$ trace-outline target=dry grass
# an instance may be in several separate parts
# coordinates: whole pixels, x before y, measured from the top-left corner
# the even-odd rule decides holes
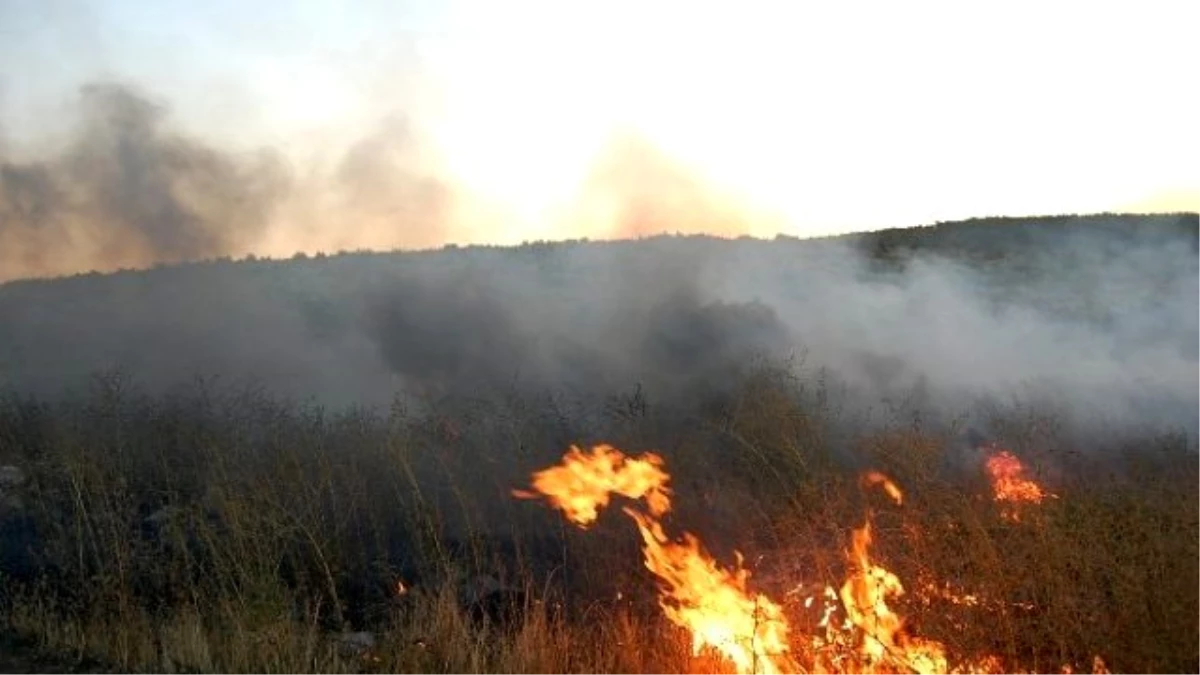
[[[28,475],[19,516],[7,518],[0,605],[4,629],[67,663],[89,660],[122,671],[199,672],[718,672],[725,666],[710,658],[690,656],[688,638],[661,618],[629,524],[607,517],[586,533],[567,527],[550,510],[507,496],[535,469],[555,461],[568,443],[605,440],[634,451],[655,447],[666,455],[678,495],[674,526],[698,532],[724,560],[738,547],[756,569],[751,583],[779,595],[799,583],[837,586],[845,576],[847,536],[870,509],[876,525],[875,557],[903,579],[910,591],[899,603],[916,633],[942,641],[956,658],[995,654],[1009,668],[1056,672],[1064,663],[1085,670],[1098,653],[1117,671],[1188,672],[1200,662],[1197,572],[1200,514],[1196,448],[1168,435],[1121,447],[1075,452],[1050,424],[1013,414],[992,424],[1058,495],[1017,523],[1002,519],[982,477],[954,463],[962,445],[957,429],[932,430],[910,422],[838,441],[821,387],[762,372],[717,405],[682,411],[616,400],[591,417],[566,413],[560,401],[506,395],[434,406],[418,414],[398,405],[388,414],[330,413],[313,406],[201,385],[173,396],[145,397],[119,377],[103,378],[84,397],[54,405],[9,396],[0,400],[0,463],[20,466]],[[887,472],[907,491],[901,508],[857,487],[857,473],[868,466]],[[937,580],[986,599],[987,607],[964,607],[921,591],[922,580]],[[468,589],[485,574],[505,591],[473,603]],[[351,631],[371,631],[375,644],[352,650],[341,637]],[[790,603],[796,633],[814,628],[815,616]]]

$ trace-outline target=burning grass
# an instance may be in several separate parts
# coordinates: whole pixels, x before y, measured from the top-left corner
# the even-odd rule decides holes
[[[633,499],[645,498],[647,509],[626,507],[622,510],[634,521],[643,540],[643,564],[659,580],[659,604],[667,618],[690,635],[694,657],[708,649],[726,660],[740,673],[823,672],[904,672],[927,673],[970,672],[1004,672],[1001,658],[991,653],[951,662],[943,643],[911,634],[906,620],[888,605],[889,599],[902,597],[906,591],[898,575],[871,560],[872,526],[870,511],[864,524],[852,531],[847,556],[847,576],[838,593],[826,585],[820,632],[789,639],[790,624],[780,605],[765,595],[748,591],[749,571],[740,552],[735,552],[735,565],[725,569],[709,554],[698,537],[686,532],[675,542],[666,533],[661,519],[670,511],[668,476],[662,458],[653,452],[633,459],[605,443],[588,453],[573,445],[558,465],[533,474],[534,491],[514,490],[514,496],[524,499],[544,498],[571,522],[585,529],[593,523],[614,492]],[[1033,482],[1016,476],[1023,468],[1009,451],[1001,451],[988,459],[985,468],[992,478],[997,501],[1040,501],[1042,490]],[[863,473],[859,484],[864,488],[878,486],[898,506],[903,504],[903,491],[885,474],[873,469]],[[978,606],[977,596],[961,596],[946,592],[940,596],[967,606]],[[1099,656],[1093,660],[1094,672],[1108,672]],[[833,618],[839,611],[846,617],[840,624]],[[805,597],[805,607],[811,607],[814,596]],[[1006,469],[997,472],[998,460]]]
[[[1026,477],[1026,467],[1012,452],[994,444],[990,444],[988,449],[990,454],[985,463],[985,469],[991,481],[995,501],[1003,504],[1002,516],[1015,522],[1020,521],[1020,508],[1024,505],[1039,505],[1048,497],[1053,498],[1057,496],[1048,493],[1036,482]]]
[[[732,570],[719,566],[695,535],[686,533],[676,542],[667,536],[661,519],[670,509],[668,483],[669,477],[658,454],[648,453],[642,458],[628,458],[610,445],[597,445],[589,455],[573,445],[559,465],[534,474],[535,492],[514,491],[514,495],[525,499],[543,495],[573,523],[584,528],[597,518],[597,509],[608,502],[610,493],[617,492],[631,498],[645,498],[646,510],[625,507],[624,512],[634,521],[643,540],[643,564],[661,583],[659,603],[666,617],[690,634],[693,655],[697,656],[708,647],[733,663],[739,673],[787,673],[797,668],[786,656],[789,649],[787,622],[779,605],[764,596],[747,593],[748,574],[740,554]]]
[[[1200,660],[1197,573],[1200,503],[1195,446],[1173,436],[1149,437],[1131,445],[1076,452],[1047,425],[997,417],[1005,447],[964,448],[960,432],[904,423],[835,442],[825,399],[788,378],[749,379],[732,404],[700,412],[650,405],[636,415],[569,415],[560,401],[500,397],[442,404],[418,413],[399,404],[386,416],[360,411],[335,414],[246,392],[206,388],[160,397],[144,396],[120,380],[105,381],[85,398],[53,405],[12,396],[0,399],[0,464],[20,467],[25,482],[6,489],[0,520],[0,614],[7,636],[67,665],[80,662],[122,670],[393,672],[804,672],[1193,671]]]

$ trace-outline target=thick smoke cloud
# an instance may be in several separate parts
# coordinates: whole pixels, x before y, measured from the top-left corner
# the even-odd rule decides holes
[[[255,379],[274,392],[336,404],[385,405],[398,392],[429,398],[549,393],[581,401],[642,389],[648,401],[685,408],[720,399],[758,359],[793,359],[810,379],[823,367],[831,406],[848,414],[847,424],[893,423],[918,408],[927,422],[986,424],[988,414],[1027,410],[1094,438],[1114,431],[1185,430],[1196,437],[1199,402],[1196,346],[1200,341],[1196,216],[965,227],[963,231],[1000,233],[997,242],[956,242],[954,255],[931,242],[914,255],[881,256],[868,238],[809,242],[666,237],[627,242],[546,244],[511,249],[475,247],[402,255],[367,254],[277,262],[203,264],[155,271],[0,285],[0,371],[8,387],[48,394],[78,384],[96,370],[119,366],[155,389],[182,383],[196,374]],[[952,227],[928,241],[955,240]]]
[[[1092,219],[1083,224],[1051,222],[1037,228],[994,225],[988,234],[1006,237],[1012,254],[1002,260],[983,255],[968,260],[921,252],[899,271],[884,271],[851,248],[797,244],[764,251],[748,246],[705,283],[719,297],[757,296],[777,310],[815,361],[829,366],[866,400],[899,399],[917,392],[929,408],[961,414],[985,402],[1002,407],[1018,401],[1047,410],[1062,406],[1064,419],[1078,418],[1080,425],[1127,429],[1134,425],[1184,427],[1195,435],[1200,399],[1197,392],[1198,278],[1195,215],[1138,222],[1117,217]],[[970,242],[942,243],[948,246],[969,250]]]
[[[865,399],[900,398],[922,387],[938,406],[951,410],[966,400],[990,397],[1001,403],[1034,395],[1067,403],[1080,413],[1120,421],[1180,422],[1194,428],[1197,405],[1197,259],[1194,232],[1177,228],[1171,238],[1072,237],[1016,260],[968,263],[933,255],[918,256],[899,269],[881,269],[859,249],[846,243],[663,238],[638,242],[449,250],[397,259],[369,256],[273,263],[184,267],[177,270],[8,285],[0,295],[0,319],[7,328],[4,372],[8,381],[40,386],[81,378],[90,370],[137,363],[155,380],[185,379],[194,371],[287,373],[275,382],[301,397],[339,392],[341,400],[384,397],[397,386],[439,393],[508,386],[595,391],[641,383],[672,394],[727,379],[729,369],[763,354],[780,357],[803,352],[810,366],[827,366]]]
[[[697,257],[687,244],[662,246],[661,240],[638,244],[568,248],[550,245],[515,254],[495,253],[493,264],[438,269],[397,275],[369,294],[362,313],[363,326],[391,370],[426,393],[446,394],[511,389],[529,392],[557,390],[588,396],[607,393],[639,383],[673,400],[689,391],[709,391],[732,382],[732,375],[756,356],[780,354],[788,348],[788,332],[772,309],[759,303],[717,302],[697,285]]]

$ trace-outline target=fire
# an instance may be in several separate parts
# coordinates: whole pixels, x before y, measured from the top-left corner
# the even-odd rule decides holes
[[[512,493],[519,498],[532,499],[544,496],[572,522],[584,529],[597,519],[599,510],[608,504],[612,492],[635,500],[644,498],[652,515],[658,517],[670,510],[670,491],[666,486],[669,476],[662,467],[664,463],[661,457],[654,453],[646,453],[640,458],[629,458],[611,445],[601,444],[594,447],[590,455],[573,445],[563,457],[561,464],[535,473],[532,481],[535,492],[516,490]]]
[[[794,655],[789,623],[781,606],[768,597],[748,590],[749,573],[739,552],[731,569],[719,565],[696,536],[686,532],[676,540],[669,538],[660,519],[671,509],[670,476],[661,457],[652,452],[633,458],[603,443],[586,452],[573,445],[557,465],[532,474],[533,491],[513,490],[514,496],[527,499],[544,498],[581,529],[590,526],[614,493],[645,503],[621,509],[633,520],[642,538],[644,565],[659,581],[658,603],[667,618],[690,633],[694,655],[711,648],[728,660],[739,673],[799,672],[802,668],[822,672],[1004,672],[1000,659],[989,654],[951,666],[944,643],[912,635],[904,619],[888,603],[906,593],[898,576],[870,558],[873,530],[870,510],[863,525],[853,531],[846,553],[849,573],[839,590],[824,586],[818,633],[801,635],[794,644],[807,646],[802,657]],[[1036,495],[1020,499],[1037,502],[1047,495],[1035,484],[1020,477],[1023,467],[1006,450],[989,461],[989,470],[997,477],[997,499],[1013,499],[1000,494]],[[860,484],[865,490],[878,485],[897,505],[903,504],[903,492],[889,477],[875,470],[862,474]],[[967,607],[983,607],[978,595],[959,595],[918,577],[917,596],[944,595]],[[816,586],[800,583],[786,595],[807,595],[802,604],[814,612]],[[1098,656],[1092,669],[1102,673],[1105,666]]]
[[[850,567],[849,574],[837,595],[847,616],[842,629],[857,628],[861,634],[857,642],[861,664],[848,664],[855,670],[872,673],[882,669],[900,668],[920,673],[944,673],[949,671],[944,647],[941,643],[910,636],[906,630],[904,619],[893,611],[887,604],[889,598],[902,596],[905,590],[897,575],[872,561],[869,554],[872,538],[871,518],[869,512],[865,524],[853,531],[847,557]],[[878,484],[897,505],[903,504],[903,492],[888,476],[873,470],[863,474],[859,483],[866,489]],[[828,628],[825,642],[843,644],[847,641]],[[829,621],[828,609],[822,619],[823,627]]]
[[[789,626],[780,606],[762,594],[753,595],[747,591],[748,570],[743,567],[741,556],[732,570],[722,568],[705,551],[700,541],[693,535],[685,533],[681,542],[670,542],[658,520],[627,507],[624,512],[635,520],[643,540],[646,567],[663,582],[659,603],[668,619],[691,632],[693,653],[698,655],[706,646],[715,648],[734,664],[739,673],[776,673],[794,670],[784,656],[789,647],[787,637]]]
[[[1005,503],[1001,514],[1003,518],[1014,521],[1020,521],[1020,516],[1017,508],[1020,503],[1040,503],[1046,498],[1056,496],[1044,491],[1039,484],[1025,477],[1025,467],[1021,461],[1008,450],[999,449],[986,460],[985,468],[991,479],[995,501]]]
[[[780,606],[762,594],[752,594],[746,589],[750,572],[743,567],[740,553],[733,569],[724,569],[706,551],[698,538],[686,532],[680,541],[672,541],[666,534],[659,518],[670,510],[668,476],[660,457],[650,452],[635,460],[608,445],[597,445],[589,455],[573,445],[559,465],[533,474],[534,493],[519,490],[512,493],[519,498],[535,498],[541,495],[579,527],[590,526],[613,492],[646,502],[648,513],[628,506],[623,511],[634,520],[642,537],[645,566],[660,580],[660,606],[669,620],[690,632],[694,655],[709,646],[731,661],[739,673],[775,673],[796,671],[796,666],[787,656],[789,626]]]
[[[899,666],[920,673],[944,673],[949,670],[943,644],[910,636],[906,633],[904,620],[887,605],[887,598],[902,596],[905,590],[896,574],[870,561],[869,550],[872,540],[870,519],[864,525],[853,532],[851,549],[848,556],[854,570],[841,589],[840,596],[850,622],[861,630],[863,634],[860,651],[868,667]]]
[[[861,481],[864,488],[868,488],[875,485],[880,485],[887,495],[898,505],[902,505],[903,501],[903,493],[895,483],[885,475],[878,471],[870,470],[863,474]]]

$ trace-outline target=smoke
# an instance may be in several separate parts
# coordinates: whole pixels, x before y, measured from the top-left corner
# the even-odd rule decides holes
[[[448,242],[504,239],[513,222],[488,220],[486,200],[453,177],[415,115],[395,110],[360,128],[357,136],[315,142],[316,151],[300,157],[281,148],[236,149],[180,131],[165,104],[128,84],[104,82],[83,86],[73,106],[74,119],[61,143],[46,142],[20,154],[0,144],[0,281],[152,266],[251,254],[287,257],[297,253],[434,248]],[[578,190],[554,221],[555,237],[629,238],[668,231],[730,235],[749,232],[750,211],[640,137],[624,133],[605,145]]]
[[[843,393],[843,405],[860,410],[910,406],[955,415],[1028,404],[1081,427],[1197,429],[1198,278],[1195,215],[981,225],[963,230],[1000,239],[956,242],[956,255],[936,250],[957,235],[947,226],[911,253],[882,256],[871,252],[878,237],[816,241],[667,237],[624,242],[542,244],[510,249],[474,247],[392,257],[368,254],[278,262],[208,264],[110,276],[0,286],[0,369],[9,385],[45,392],[80,381],[92,372],[117,366],[158,387],[195,375],[253,376],[285,394],[337,403],[383,404],[400,389],[437,396],[498,391],[557,391],[588,398],[640,386],[659,401],[691,401],[725,391],[757,357],[781,359],[802,353],[806,369],[826,368]],[[37,172],[6,180],[36,194]],[[140,234],[165,246],[193,240]]]
[[[82,116],[74,139],[52,157],[25,163],[0,158],[0,264],[4,278],[96,268],[106,269],[209,258],[240,250],[261,235],[277,202],[288,188],[289,177],[281,161],[268,151],[244,159],[222,153],[166,128],[163,107],[127,88],[115,84],[89,85],[81,91],[79,106]]]
[[[365,331],[390,369],[421,391],[440,395],[490,390],[563,391],[591,397],[642,384],[668,399],[676,400],[688,391],[708,392],[732,382],[732,375],[757,356],[782,353],[788,347],[788,333],[772,309],[758,303],[716,301],[699,286],[696,263],[710,252],[695,255],[686,241],[652,240],[635,243],[542,245],[514,251],[440,253],[441,265],[391,276],[368,293],[361,315]]]
[[[809,242],[667,238],[625,242],[540,244],[514,249],[474,247],[395,258],[365,255],[237,265],[225,262],[133,274],[0,286],[0,372],[9,385],[49,393],[105,368],[123,367],[156,388],[199,374],[254,377],[287,394],[337,403],[383,403],[399,388],[442,396],[489,389],[552,390],[593,397],[639,385],[661,400],[692,400],[724,391],[754,359],[804,355],[806,368],[828,368],[853,409],[923,406],[953,415],[1025,402],[1056,409],[1082,426],[1197,428],[1197,224],[1193,216],[1109,217],[945,226],[929,236],[919,232]],[[177,130],[165,105],[126,85],[107,83],[81,89],[75,123],[61,142],[19,154],[0,143],[0,280],[266,253],[432,246],[470,236],[477,204],[441,163],[416,117],[388,114],[348,142],[300,164],[276,150],[235,151]],[[628,238],[665,231],[739,234],[755,219],[745,207],[636,136],[621,136],[602,152],[567,215],[580,220],[558,234]]]
[[[827,365],[867,402],[917,394],[928,408],[962,415],[984,404],[1000,408],[1020,401],[1092,428],[1172,427],[1196,433],[1200,398],[1197,393],[1198,285],[1196,217],[1192,215],[1142,219],[1103,217],[1041,223],[993,223],[973,230],[1001,240],[974,249],[975,257],[962,258],[975,245],[965,240],[954,243],[954,228],[947,228],[939,246],[961,247],[954,258],[925,249],[897,268],[883,270],[858,247],[795,244],[765,248],[756,244],[739,245],[734,259],[705,282],[719,298],[754,295],[777,310],[814,361]]]
[[[452,204],[451,189],[445,182],[426,174],[422,165],[420,140],[411,122],[402,118],[387,119],[379,130],[351,147],[337,167],[335,177],[342,194],[342,209],[354,224],[359,235],[355,244],[359,246],[367,239],[363,234],[372,233],[413,248],[430,248],[444,244],[448,234],[446,229]],[[398,236],[394,229],[403,224],[405,236]]]
[[[295,167],[278,151],[267,148],[238,153],[173,129],[165,106],[125,84],[105,83],[83,86],[76,103],[77,118],[68,141],[25,160],[0,151],[0,280],[132,268],[259,253],[291,254],[300,251],[433,246],[444,242],[454,197],[450,184],[437,176],[435,164],[424,156],[420,135],[406,117],[387,117],[374,129],[339,152],[329,168],[322,160]]]
[[[98,370],[122,366],[146,384],[161,388],[199,374],[257,378],[271,390],[330,403],[383,405],[398,391],[440,397],[505,392],[555,392],[584,399],[641,388],[653,402],[685,404],[724,394],[759,357],[776,360],[801,355],[809,375],[823,367],[842,407],[885,417],[917,410],[946,422],[1024,406],[1082,430],[1185,430],[1195,437],[1200,406],[1196,346],[1200,341],[1196,216],[1187,215],[1015,221],[902,232],[912,245],[885,247],[889,234],[814,241],[667,237],[608,243],[567,242],[510,248],[470,247],[403,255],[365,254],[276,262],[200,264],[153,271],[0,285],[0,370],[8,386],[49,394]],[[36,171],[7,183],[38,186]]]

